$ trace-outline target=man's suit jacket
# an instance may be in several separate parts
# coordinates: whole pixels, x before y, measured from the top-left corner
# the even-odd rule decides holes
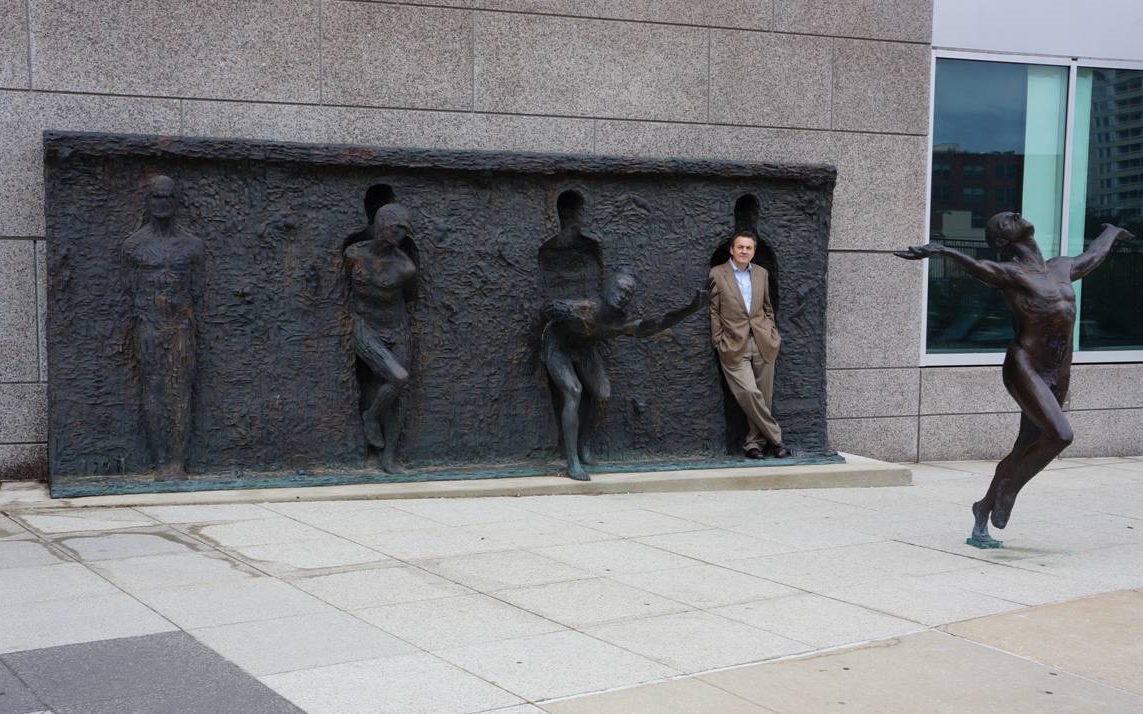
[[[773,307],[769,295],[767,270],[756,264],[750,266],[752,297],[751,311],[747,315],[746,306],[729,260],[712,268],[709,274],[713,282],[709,300],[712,340],[724,365],[735,365],[743,359],[746,353],[748,336],[752,333],[759,353],[766,362],[774,362],[778,354],[781,339],[776,326]]]

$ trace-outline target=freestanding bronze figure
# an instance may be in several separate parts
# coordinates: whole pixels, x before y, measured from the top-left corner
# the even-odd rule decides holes
[[[122,250],[131,310],[131,330],[135,364],[140,383],[144,430],[149,458],[154,465],[157,480],[180,480],[186,478],[186,456],[191,425],[193,391],[196,369],[198,323],[202,313],[205,248],[203,241],[175,224],[177,204],[174,181],[165,175],[151,179],[145,224],[125,239]]]
[[[953,249],[931,243],[894,253],[899,257],[913,260],[942,255],[958,263],[974,279],[1001,290],[1015,318],[1015,338],[1009,343],[1003,367],[1003,383],[1022,411],[1019,434],[1010,453],[999,463],[985,496],[972,506],[975,522],[968,544],[981,548],[1000,548],[1003,542],[993,539],[988,532],[988,521],[1001,530],[1007,525],[1018,491],[1071,443],[1074,435],[1062,408],[1069,386],[1073,329],[1076,315],[1075,294],[1071,283],[1084,277],[1106,260],[1116,240],[1129,240],[1135,236],[1121,228],[1106,224],[1100,236],[1078,257],[1061,256],[1045,261],[1034,239],[1034,226],[1017,213],[1004,212],[994,215],[985,226],[986,242],[997,251],[1003,262],[976,260]]]
[[[657,318],[629,319],[626,311],[636,288],[635,279],[627,272],[617,272],[606,281],[601,299],[553,300],[543,310],[544,326],[541,341],[541,358],[555,387],[559,401],[560,426],[567,462],[567,475],[572,479],[584,481],[591,480],[582,465],[596,463],[589,445],[590,436],[605,417],[610,398],[610,383],[598,349],[602,342],[618,336],[648,337],[668,328],[702,307],[708,299],[707,289],[697,291],[690,304]]]
[[[368,229],[371,238],[345,248],[346,268],[350,279],[353,345],[357,358],[366,367],[358,373],[366,376],[361,384],[363,429],[368,444],[381,452],[381,467],[388,472],[397,472],[396,456],[401,418],[399,397],[409,378],[409,303],[415,299],[417,266],[412,258],[402,247],[410,231],[410,213],[399,204],[391,203],[380,207]]]

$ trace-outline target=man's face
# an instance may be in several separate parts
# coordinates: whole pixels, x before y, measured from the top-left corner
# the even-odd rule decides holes
[[[730,250],[732,258],[739,267],[744,267],[753,259],[755,252],[755,247],[754,242],[749,236],[739,236],[734,239]]]
[[[408,236],[410,229],[410,216],[406,210],[384,207],[377,212],[374,227],[376,237],[383,241],[398,244]]]
[[[634,280],[630,276],[622,275],[611,284],[611,289],[607,297],[607,301],[611,306],[621,310],[625,310],[633,296],[635,288]]]
[[[149,199],[151,213],[153,217],[160,219],[168,219],[174,216],[176,207],[175,194],[173,182],[160,179],[153,184]]]

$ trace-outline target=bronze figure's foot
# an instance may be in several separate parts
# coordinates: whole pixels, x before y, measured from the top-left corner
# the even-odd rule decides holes
[[[764,458],[764,454],[762,450],[756,447],[751,448],[746,450],[745,455],[746,458],[756,460]]]
[[[970,537],[966,540],[966,544],[982,549],[1002,548],[1003,542],[995,539],[991,537],[988,531],[988,523],[989,513],[985,511],[982,502],[977,502],[972,505],[972,510],[974,517],[974,526]]]
[[[589,474],[581,468],[569,468],[566,473],[568,478],[579,481],[590,481],[591,479]]]
[[[184,468],[179,465],[168,465],[161,468],[156,475],[155,481],[176,481],[187,480],[187,474]]]
[[[395,453],[390,449],[383,451],[380,458],[380,465],[382,470],[390,474],[402,474],[407,472],[397,462]]]
[[[581,464],[591,465],[595,465],[597,462],[594,456],[594,454],[590,447],[585,446],[581,449],[580,456]]]

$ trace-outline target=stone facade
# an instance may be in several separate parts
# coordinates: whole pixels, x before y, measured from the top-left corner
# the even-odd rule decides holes
[[[997,456],[1015,408],[996,393],[998,368],[920,368],[922,265],[893,259],[890,250],[924,240],[932,19],[932,0],[703,0],[430,0],[422,4],[321,0],[76,3],[59,0],[0,0],[0,478],[34,475],[45,461],[44,227],[41,131],[51,129],[457,149],[517,150],[654,157],[831,163],[838,167],[830,249],[827,339],[830,431],[834,448],[892,460]],[[1076,366],[1075,387],[1091,383],[1082,400],[1075,396],[1077,443],[1087,453],[1114,453],[1130,446],[1124,434],[1143,412],[1143,389],[1133,368]],[[1106,371],[1127,370],[1129,390],[1107,389]]]

